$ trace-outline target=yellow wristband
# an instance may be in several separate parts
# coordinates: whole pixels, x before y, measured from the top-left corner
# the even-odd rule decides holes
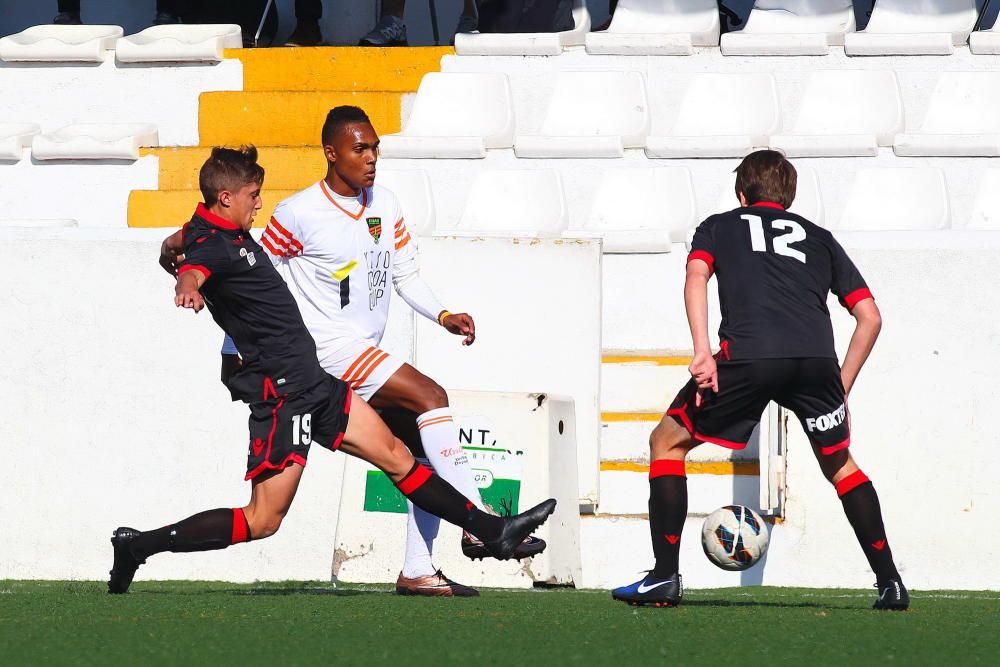
[[[443,322],[445,318],[451,315],[452,313],[451,312],[447,310],[443,310],[439,315],[438,317],[438,321],[439,325],[444,326]]]

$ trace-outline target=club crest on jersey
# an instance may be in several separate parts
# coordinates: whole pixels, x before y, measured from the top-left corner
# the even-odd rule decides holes
[[[368,230],[374,241],[377,244],[380,238],[382,229],[380,217],[370,217],[366,219]]]

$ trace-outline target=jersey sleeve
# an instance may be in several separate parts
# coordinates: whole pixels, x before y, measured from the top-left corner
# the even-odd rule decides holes
[[[716,251],[715,246],[715,223],[710,217],[699,225],[694,234],[691,245],[691,250],[687,259],[688,262],[698,259],[703,261],[708,265],[710,272],[714,272]]]
[[[296,257],[302,254],[304,249],[301,240],[296,218],[292,209],[284,202],[279,203],[261,237],[261,243],[267,252],[273,264],[278,265],[284,260]]]
[[[868,298],[874,298],[862,276],[846,252],[838,242],[831,237],[832,251],[832,268],[831,291],[835,294],[842,305],[850,311],[861,301]]]
[[[206,233],[192,235],[189,239],[189,234],[185,232],[185,239],[184,260],[178,264],[178,277],[190,270],[199,270],[207,280],[215,276],[225,274],[231,263],[231,259],[222,236],[217,234]]]
[[[397,200],[394,216],[396,220],[394,227],[393,283],[397,292],[411,308],[428,319],[435,321],[444,309],[430,287],[419,274],[419,257],[416,243],[407,230],[401,208]]]

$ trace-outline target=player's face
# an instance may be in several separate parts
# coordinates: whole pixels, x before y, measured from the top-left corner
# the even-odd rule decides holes
[[[231,221],[239,225],[245,231],[249,231],[253,225],[255,213],[263,206],[260,194],[262,185],[255,183],[245,184],[238,192],[229,193],[229,210],[231,214]]]
[[[328,160],[332,162],[337,175],[354,190],[371,187],[375,180],[378,155],[379,137],[370,123],[349,123],[341,128],[334,138],[333,146],[325,147]]]

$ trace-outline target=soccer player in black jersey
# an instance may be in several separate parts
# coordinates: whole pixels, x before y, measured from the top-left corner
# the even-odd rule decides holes
[[[371,407],[354,395],[344,382],[325,373],[317,361],[316,347],[282,278],[249,232],[260,206],[264,171],[257,163],[257,150],[251,147],[239,150],[215,148],[201,169],[199,181],[204,200],[184,228],[166,240],[166,256],[179,255],[175,300],[176,306],[200,311],[206,304],[216,322],[233,338],[244,359],[240,369],[226,379],[233,398],[248,403],[251,411],[247,480],[252,484],[250,501],[241,508],[212,509],[149,532],[122,527],[113,533],[114,562],[108,585],[110,593],[126,593],[139,565],[152,555],[165,551],[186,552],[220,549],[237,543],[266,538],[277,531],[295,495],[312,442],[359,457],[381,469],[414,504],[476,535],[496,559],[509,559],[521,542],[553,512],[556,500],[550,499],[518,516],[500,518],[481,511],[446,482],[415,461],[404,445],[393,435]]]
[[[678,564],[681,531],[687,514],[686,454],[704,441],[735,449],[744,448],[767,403],[772,400],[795,413],[808,436],[822,470],[839,495],[847,517],[876,576],[879,593],[875,609],[907,609],[909,596],[893,563],[874,486],[851,457],[847,397],[882,327],[880,313],[862,276],[830,232],[787,210],[796,191],[796,172],[779,152],[766,150],[749,154],[737,168],[736,193],[742,208],[707,218],[696,230],[687,264],[685,303],[695,350],[688,381],[650,436],[650,485],[649,520],[656,567],[642,580],[613,590],[613,598],[632,604],[671,606],[680,603],[683,591]],[[831,290],[857,321],[842,367],[838,365],[826,298]],[[721,310],[720,352],[711,355],[707,321],[707,284],[713,272],[717,276]]]

